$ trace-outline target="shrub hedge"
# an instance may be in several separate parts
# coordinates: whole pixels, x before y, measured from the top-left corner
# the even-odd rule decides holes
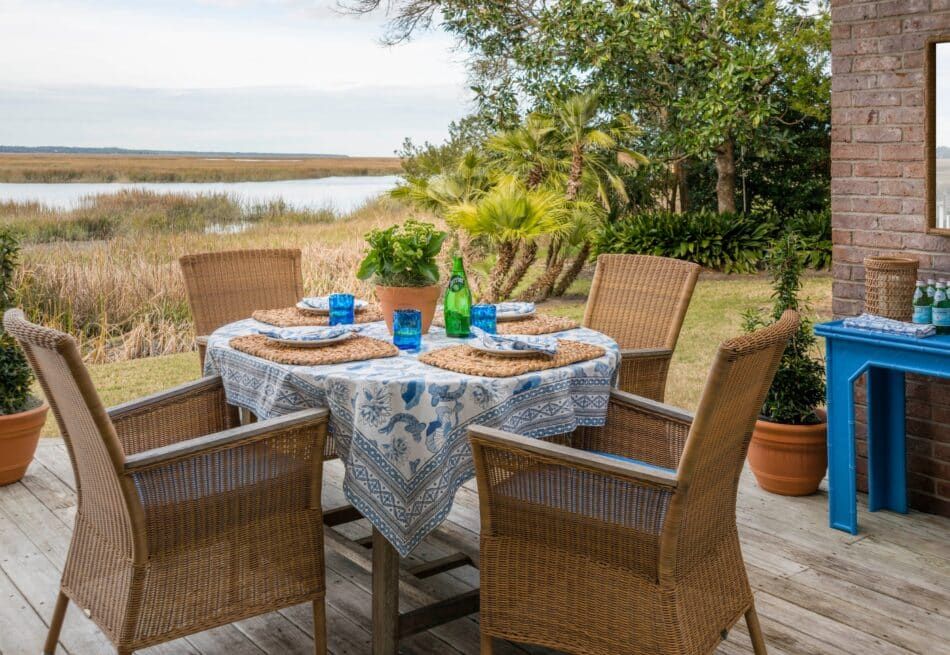
[[[683,259],[726,273],[747,273],[756,271],[763,265],[765,256],[775,240],[787,233],[798,234],[803,248],[802,256],[810,268],[828,268],[831,258],[831,227],[829,211],[803,213],[781,219],[776,214],[754,213],[720,214],[706,209],[687,213],[652,211],[630,214],[604,224],[595,236],[596,253],[648,254]]]

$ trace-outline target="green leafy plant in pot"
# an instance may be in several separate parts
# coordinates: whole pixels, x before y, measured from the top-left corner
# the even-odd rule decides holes
[[[376,229],[365,235],[370,248],[358,269],[357,276],[360,280],[374,279],[376,292],[388,329],[392,333],[393,312],[397,309],[418,309],[422,315],[422,330],[425,334],[430,327],[441,289],[438,284],[440,275],[437,260],[447,233],[439,230],[432,224],[409,219],[402,224],[383,229]]]
[[[0,327],[0,485],[9,484],[21,479],[33,458],[41,430],[44,424],[48,410],[46,403],[30,395],[32,372],[22,352],[13,338]],[[0,228],[0,311],[7,311],[14,303],[13,277],[19,256],[19,243],[12,230]]]
[[[816,340],[811,321],[803,317],[798,331],[789,342],[765,400],[760,418],[756,423],[748,454],[748,461],[760,487],[770,492],[785,495],[806,495],[816,492],[827,468],[827,430],[826,415],[820,408],[825,398],[824,366],[816,356]],[[768,262],[773,281],[773,304],[770,318],[776,321],[787,308],[801,311],[799,296],[805,261],[798,236],[788,235],[780,240],[768,255]],[[758,313],[751,311],[745,315],[745,328],[751,331],[765,324],[766,320]]]

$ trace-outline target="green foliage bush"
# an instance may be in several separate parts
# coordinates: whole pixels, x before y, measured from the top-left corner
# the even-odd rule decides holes
[[[628,215],[604,224],[596,235],[596,253],[648,254],[687,260],[724,273],[748,273],[756,271],[763,265],[766,254],[774,242],[789,233],[799,237],[799,249],[805,265],[811,268],[828,268],[831,258],[830,213],[826,211],[801,213],[782,219],[771,213],[717,213],[711,210],[700,210],[684,213],[652,211]]]
[[[768,248],[774,231],[774,224],[759,217],[743,214],[718,214],[712,211],[703,210],[679,214],[662,211],[654,211],[634,214],[604,225],[597,236],[596,249],[598,253],[648,254],[688,260],[709,268],[729,273],[746,273],[755,271]]]
[[[32,372],[22,352],[12,337],[4,332],[0,325],[0,415],[17,413],[27,408],[30,398],[30,384],[32,380]],[[11,229],[0,227],[0,315],[14,304],[13,274],[19,260],[19,242]]]
[[[383,230],[379,229],[372,230],[366,236],[370,249],[358,268],[357,277],[362,280],[374,277],[376,283],[383,286],[408,287],[420,287],[435,284],[439,279],[439,270],[436,261],[447,233],[439,230],[432,224],[409,219],[401,225],[395,225]]]
[[[816,339],[810,319],[803,316],[798,330],[793,336],[784,352],[779,366],[762,408],[762,417],[771,422],[800,425],[822,422],[815,411],[825,400],[824,366],[816,357]],[[768,264],[773,280],[773,305],[770,318],[777,321],[786,309],[803,310],[798,295],[801,288],[801,278],[804,268],[804,259],[801,240],[795,234],[789,234],[780,239],[768,256]],[[745,329],[750,332],[766,324],[765,320],[758,312],[750,311],[745,315]]]

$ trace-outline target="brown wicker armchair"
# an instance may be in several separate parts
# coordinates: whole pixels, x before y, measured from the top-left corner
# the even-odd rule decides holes
[[[696,282],[700,267],[693,263],[662,257],[639,255],[606,254],[599,255],[583,322],[585,326],[602,332],[615,339],[622,350],[619,389],[659,401],[664,400],[669,365]]]
[[[203,365],[208,334],[225,324],[250,317],[254,310],[283,308],[295,305],[303,296],[303,287],[300,249],[250,249],[185,255],[179,259],[198,338],[199,359]]]
[[[618,391],[612,393],[607,427],[581,429],[574,442],[591,452],[480,427],[470,430],[481,509],[481,622],[483,655],[491,655],[493,636],[589,655],[653,654],[696,655],[712,653],[733,623],[745,615],[756,655],[767,653],[740,549],[735,516],[738,483],[754,423],[786,343],[798,325],[798,315],[788,311],[777,324],[724,343],[720,347],[695,417],[675,408]]]
[[[120,654],[302,602],[313,603],[316,653],[325,653],[325,584],[321,503],[323,447],[327,424],[326,410],[310,410],[241,427],[235,409],[226,404],[220,378],[211,377],[105,411],[72,337],[28,322],[20,310],[9,310],[3,317],[4,328],[21,344],[39,379],[65,439],[77,481],[78,505],[73,535],[44,653],[54,653],[69,600],[82,607],[115,645]]]

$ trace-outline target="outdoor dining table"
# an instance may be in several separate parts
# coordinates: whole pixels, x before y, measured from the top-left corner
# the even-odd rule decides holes
[[[449,515],[457,488],[475,475],[467,434],[468,426],[479,424],[541,439],[566,434],[582,426],[599,426],[605,424],[609,394],[617,375],[621,352],[613,339],[593,330],[580,327],[553,335],[601,346],[605,354],[592,360],[512,377],[481,377],[462,374],[425,364],[418,359],[420,354],[466,342],[447,337],[442,328],[432,327],[419,352],[402,351],[394,357],[319,366],[285,365],[241,352],[228,345],[232,338],[256,333],[271,326],[249,319],[222,326],[209,337],[204,373],[221,375],[229,402],[265,419],[309,408],[330,408],[330,432],[345,469],[342,492],[355,510],[373,525],[373,593],[374,654],[395,653],[399,638],[436,624],[423,621],[401,622],[398,607],[398,556],[406,556]],[[384,323],[365,324],[361,335],[390,340]],[[463,616],[442,611],[440,623]],[[464,613],[478,610],[476,596]]]

